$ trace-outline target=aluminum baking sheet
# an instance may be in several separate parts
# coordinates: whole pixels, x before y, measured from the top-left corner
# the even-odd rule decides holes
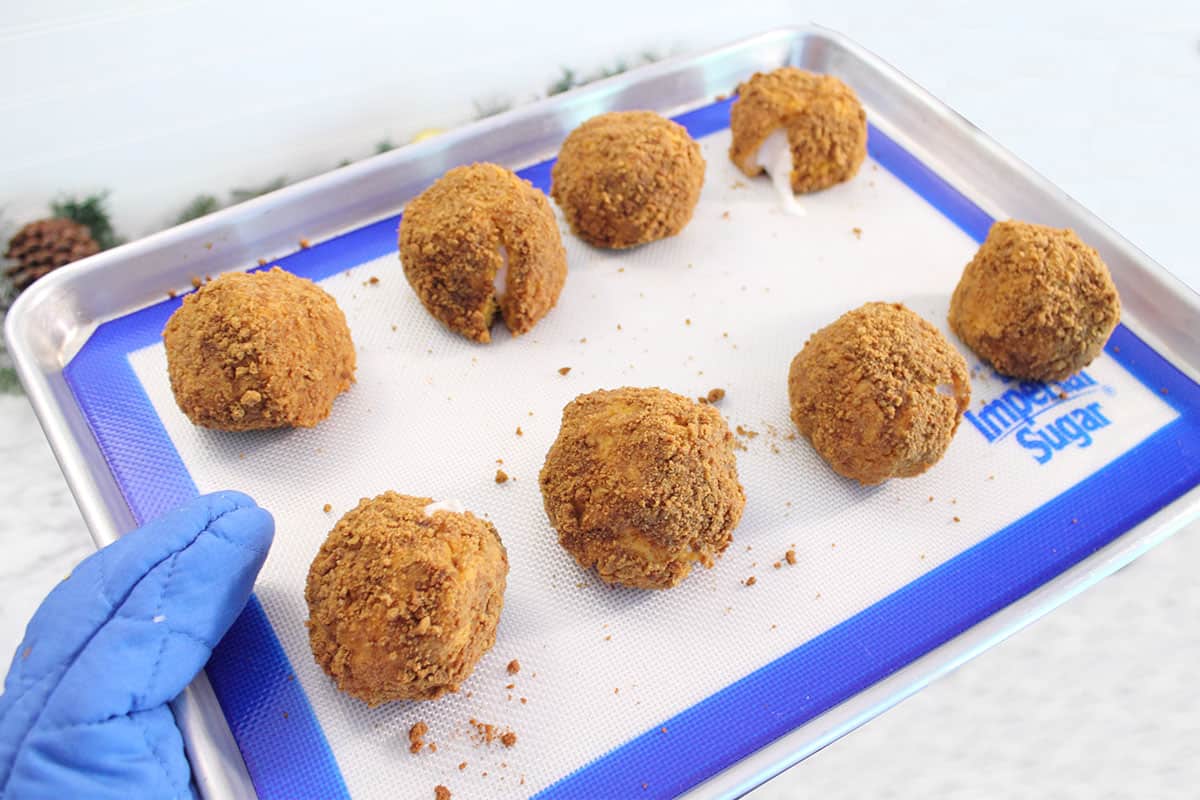
[[[209,662],[208,677],[180,707],[199,784],[211,796],[244,793],[248,780],[262,797],[424,797],[440,782],[460,796],[667,797],[688,791],[736,796],[1138,553],[1194,513],[1200,472],[1200,390],[1195,383],[1194,300],[1147,260],[870,56],[826,31],[785,31],[613,80],[456,135],[437,148],[414,148],[265,199],[240,220],[231,214],[161,237],[123,260],[167,289],[189,274],[246,268],[257,256],[280,252],[284,235],[311,235],[313,246],[269,262],[320,282],[345,309],[359,354],[358,382],[317,429],[228,435],[196,429],[174,408],[159,333],[179,300],[147,301],[145,286],[110,289],[104,309],[83,288],[123,268],[120,250],[67,271],[15,308],[9,329],[19,366],[66,470],[94,526],[100,541],[203,490],[246,490],[276,515],[279,533],[251,604]],[[1049,386],[1004,381],[973,360],[973,405],[944,461],[925,476],[866,489],[835,477],[791,430],[786,403],[786,365],[812,331],[867,299],[901,300],[943,328],[950,291],[993,219],[1011,216],[1076,227],[1110,261],[1126,312],[1104,355],[1073,380]],[[689,229],[674,239],[620,254],[592,250],[564,233],[571,273],[558,307],[528,336],[476,347],[430,321],[404,282],[394,247],[398,207],[449,165],[487,158],[516,168],[545,191],[554,144],[582,118],[617,107],[647,107],[673,114],[700,141],[709,167],[704,193]],[[511,575],[497,643],[459,694],[426,704],[397,703],[372,710],[336,692],[307,651],[303,582],[308,563],[334,520],[359,499],[387,489],[457,499],[495,522],[510,552]],[[726,388],[720,411],[740,429],[739,471],[748,496],[746,514],[725,557],[668,593],[606,588],[561,552],[544,517],[535,479],[565,403],[580,392],[621,385],[659,385],[689,395]],[[868,162],[851,183],[806,198],[803,219],[781,213],[768,181],[742,177],[727,160],[729,102],[712,99],[754,71],[787,62],[840,75],[861,94],[871,122]],[[513,728],[519,741],[511,750],[474,741],[471,718]],[[406,731],[417,720],[428,722],[437,753],[408,754]],[[64,329],[56,341],[29,329],[39,313]],[[213,714],[227,718],[244,772]],[[500,487],[492,479],[499,458],[514,480]],[[514,657],[524,666],[513,678],[503,668]],[[773,565],[795,548],[797,565]]]

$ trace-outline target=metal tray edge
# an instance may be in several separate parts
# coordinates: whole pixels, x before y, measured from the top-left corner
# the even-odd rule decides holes
[[[893,67],[840,34],[818,25],[777,29],[696,55],[675,57],[468,125],[428,142],[412,145],[300,182],[273,193],[97,255],[50,274],[18,298],[6,317],[5,334],[18,374],[97,546],[109,543],[134,524],[111,475],[98,476],[87,467],[103,460],[60,374],[70,354],[90,332],[95,321],[116,312],[91,317],[84,294],[89,281],[118,263],[183,246],[200,247],[233,231],[248,233],[270,215],[318,195],[374,183],[365,179],[401,164],[425,161],[438,172],[452,165],[452,154],[487,136],[558,113],[566,130],[597,111],[623,89],[684,72],[732,52],[761,47],[787,51],[789,60],[799,57],[804,43],[829,46],[887,79],[968,148],[980,148],[987,161],[982,169],[1010,172],[1055,206],[1064,219],[1087,224],[1081,233],[1109,259],[1118,256],[1178,303],[1177,313],[1200,317],[1200,297],[1082,206]],[[1034,592],[850,700],[695,787],[686,797],[738,796],[856,728],[1131,561],[1195,518],[1200,510],[1200,490],[1193,490],[1137,527]],[[203,796],[213,798],[252,796],[253,786],[204,675],[174,703]],[[281,249],[305,235],[321,238],[365,218],[357,202],[317,230],[302,223],[283,226],[274,240]],[[1197,332],[1178,330],[1156,340],[1196,377],[1200,347]],[[903,134],[899,137],[932,165],[952,175],[962,175],[962,165],[932,153]],[[246,259],[225,253],[208,260],[201,255],[194,267]],[[800,750],[790,741],[817,730],[820,736]],[[989,196],[987,204],[1015,212],[1014,205]],[[1142,293],[1144,288],[1120,284],[1122,292]]]

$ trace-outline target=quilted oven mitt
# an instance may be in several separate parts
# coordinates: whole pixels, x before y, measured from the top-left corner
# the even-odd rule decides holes
[[[0,700],[0,798],[176,798],[193,796],[182,738],[168,705],[204,666],[212,650],[242,610],[269,549],[275,528],[271,516],[242,493],[220,492],[198,498],[91,555],[49,594],[33,617],[12,662]]]

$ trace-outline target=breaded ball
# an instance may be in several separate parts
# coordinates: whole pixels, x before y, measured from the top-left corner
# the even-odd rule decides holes
[[[824,189],[848,180],[856,174],[866,156],[867,126],[865,112],[854,91],[839,79],[788,66],[766,73],[757,73],[738,87],[738,98],[731,106],[730,123],[732,138],[729,158],[748,176],[753,177],[772,167],[773,159],[759,150],[777,150],[784,155],[780,172],[790,169],[790,184],[794,192],[805,193]],[[768,144],[773,133],[778,137]]]
[[[335,300],[317,285],[275,267],[269,271],[224,274],[187,297],[167,322],[163,334],[170,382],[177,404],[195,425],[231,431],[285,427],[312,427],[329,415],[336,397],[353,383],[357,358],[346,320]]]
[[[965,268],[951,300],[949,322],[953,330],[974,352],[1004,375],[1035,381],[1061,381],[1088,365],[1099,355],[1120,318],[1120,300],[1108,270],[1097,252],[1083,243],[1073,231],[1015,221],[995,222],[978,251]]]
[[[338,521],[310,565],[305,594],[310,616],[307,623],[312,651],[318,664],[335,680],[339,689],[373,706],[389,701],[433,699],[455,690],[469,677],[480,657],[492,647],[502,607],[508,569],[507,554],[493,525],[451,504],[389,492],[362,501]]]
[[[498,311],[514,336],[528,332],[555,306],[567,276],[566,255],[553,211],[545,195],[507,169],[486,162],[451,169],[405,207],[399,230],[400,260],[409,283],[428,312],[454,332],[479,343],[491,342],[490,328]]]
[[[866,485],[881,483],[889,478],[916,476],[933,466],[944,454],[971,399],[966,361],[935,327],[901,304],[872,302],[845,314],[811,336],[790,366],[788,385],[792,419],[800,432],[837,473]]]
[[[539,475],[545,509],[562,545],[584,569],[595,567],[602,580],[631,587],[661,589],[675,586],[689,574],[695,562],[710,568],[714,558],[726,549],[744,508],[745,496],[738,479],[732,437],[726,422],[715,409],[658,388],[623,388],[581,395],[565,407],[559,434]]]
[[[648,110],[604,113],[581,124],[564,141],[552,171],[552,194],[575,235],[594,246],[615,249],[629,248],[679,234],[690,221],[701,194],[706,166],[698,144],[691,138],[684,127]]]

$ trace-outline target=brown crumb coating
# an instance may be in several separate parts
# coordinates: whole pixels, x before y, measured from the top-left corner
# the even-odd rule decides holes
[[[399,230],[400,257],[407,280],[429,313],[455,332],[479,343],[491,342],[490,328],[498,311],[514,336],[526,333],[555,306],[567,277],[566,254],[552,209],[545,195],[507,169],[486,162],[451,169],[405,207]],[[507,260],[507,277],[497,298],[496,278]]]
[[[866,485],[877,484],[894,477],[910,477],[925,472],[943,456],[971,399],[966,361],[934,326],[901,304],[871,302],[849,312],[812,335],[790,365],[788,384],[792,418],[798,429],[837,473]]]
[[[427,517],[424,510],[433,500],[388,492],[371,499],[363,499],[335,525],[310,566],[305,595],[311,618],[306,622],[316,662],[336,681],[339,689],[373,706],[390,701],[432,699],[453,691],[470,675],[480,657],[493,645],[503,602],[508,566],[506,551],[493,525],[471,514],[440,510]]]
[[[951,300],[949,322],[955,333],[978,355],[1003,374],[1028,380],[1061,381],[1085,367],[1099,355],[1120,318],[1120,299],[1106,266],[1095,249],[1084,244],[1073,231],[1014,221],[995,222],[982,245],[966,267]]]
[[[609,112],[589,119],[571,132],[562,146],[552,172],[552,194],[575,235],[596,247],[625,249],[679,234],[691,219],[703,186],[706,166],[699,147],[682,126],[650,111]]]
[[[414,754],[418,753],[424,748],[426,743],[424,738],[428,731],[428,725],[423,721],[418,721],[409,730],[408,735],[410,752]]]
[[[794,192],[801,193],[818,191],[848,180],[856,174],[866,156],[867,126],[865,112],[854,91],[839,79],[788,66],[766,73],[757,73],[738,87],[738,97],[730,109],[731,142],[730,159],[748,176],[753,177],[764,172],[758,161],[758,149],[771,133],[781,127],[785,130],[792,154],[793,168],[790,181]]]
[[[276,268],[269,271],[224,274],[187,297],[167,322],[163,333],[169,378],[177,404],[194,424],[215,429],[235,431],[293,426],[311,428],[330,414],[335,398],[353,384],[357,358],[346,320],[336,301],[316,284]]]
[[[545,509],[563,547],[585,568],[595,567],[602,580],[639,588],[667,589],[683,581],[697,561],[709,568],[715,557],[726,549],[745,505],[745,494],[738,480],[732,433],[717,410],[658,388],[623,388],[580,395],[564,408],[559,435],[549,451],[540,478]]]

